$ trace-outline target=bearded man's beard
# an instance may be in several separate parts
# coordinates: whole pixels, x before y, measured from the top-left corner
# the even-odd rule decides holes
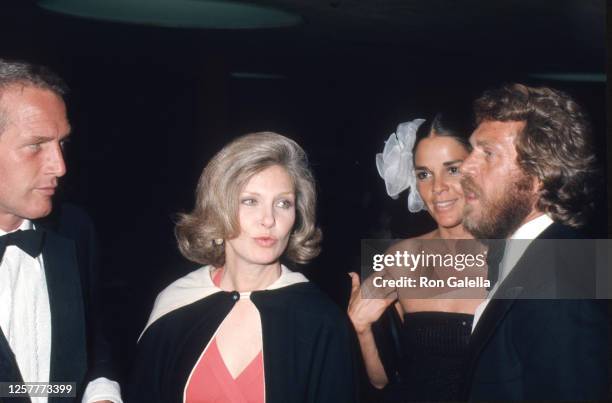
[[[503,190],[502,196],[493,201],[482,193],[481,189],[475,184],[471,177],[466,176],[462,181],[463,188],[473,190],[479,197],[481,211],[479,217],[474,214],[474,207],[466,203],[464,210],[463,226],[477,239],[506,239],[519,228],[524,219],[528,216],[532,209],[534,194],[532,189],[533,183],[531,177],[522,172],[515,180]]]

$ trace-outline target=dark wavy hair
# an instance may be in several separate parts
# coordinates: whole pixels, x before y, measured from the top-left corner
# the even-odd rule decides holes
[[[520,84],[506,84],[500,88],[487,91],[474,102],[474,111],[477,125],[483,121],[522,121],[526,124],[516,140],[517,162],[524,172],[533,177],[537,177],[542,183],[537,204],[538,210],[547,213],[554,220],[573,227],[582,226],[593,209],[593,197],[595,190],[596,160],[591,140],[591,128],[585,113],[579,105],[568,95],[560,91],[545,87],[530,87]]]
[[[474,129],[469,114],[461,113],[457,111],[445,110],[445,111],[436,113],[433,119],[429,119],[419,126],[416,133],[416,137],[413,149],[413,159],[419,143],[424,139],[435,136],[453,138],[469,152],[472,148],[469,142],[469,137]]]

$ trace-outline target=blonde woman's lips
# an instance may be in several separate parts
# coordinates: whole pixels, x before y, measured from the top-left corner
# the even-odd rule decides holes
[[[260,246],[265,247],[270,247],[274,245],[277,241],[277,239],[273,237],[255,237],[254,239],[256,243]]]

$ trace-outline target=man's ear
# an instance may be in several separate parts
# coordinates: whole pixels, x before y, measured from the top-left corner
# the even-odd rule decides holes
[[[543,186],[543,182],[537,177],[535,175],[532,179],[532,188],[534,191],[534,193],[538,193],[542,190]]]
[[[541,180],[537,177],[533,177],[532,180],[532,190],[533,190],[532,194],[533,194],[535,198],[534,202],[535,202],[536,209],[537,209],[543,188],[543,181]]]

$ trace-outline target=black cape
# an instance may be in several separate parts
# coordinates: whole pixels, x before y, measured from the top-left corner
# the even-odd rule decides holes
[[[340,309],[317,288],[298,273],[293,273],[283,267],[283,273],[272,289],[252,292],[250,298],[259,311],[262,325],[265,400],[269,403],[311,402],[316,403],[332,402],[337,403],[356,401],[354,362],[348,321]],[[159,295],[148,324],[140,339],[126,402],[169,403],[182,401],[188,378],[198,359],[240,296],[237,292],[225,292],[214,286],[210,278],[210,269],[207,265],[172,284]]]

